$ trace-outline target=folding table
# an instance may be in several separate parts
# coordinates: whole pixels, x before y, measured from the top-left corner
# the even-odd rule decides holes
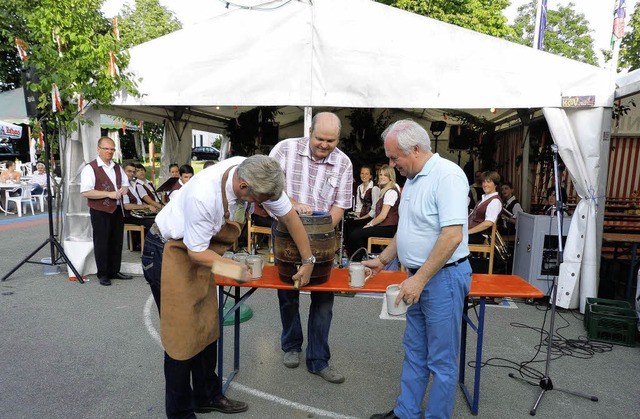
[[[473,414],[478,415],[480,380],[486,298],[503,297],[530,298],[540,298],[545,295],[536,288],[516,275],[480,274],[473,274],[470,291],[466,299],[462,325],[459,382]],[[279,280],[277,266],[264,266],[262,279],[240,283],[226,277],[216,276],[216,282],[219,288],[219,311],[220,333],[218,345],[218,376],[224,393],[239,370],[240,346],[240,305],[248,299],[258,288],[293,289],[292,285]],[[336,269],[332,270],[329,280],[324,284],[302,287],[301,291],[385,293],[388,285],[400,283],[407,278],[407,273],[399,271],[382,271],[368,280],[362,288],[350,288],[348,284],[348,269]],[[468,390],[464,382],[465,371],[467,323],[477,334],[473,396]],[[234,365],[233,370],[224,383],[224,320],[234,315]],[[480,297],[479,307],[478,322],[476,326],[468,316],[468,297]],[[231,297],[235,304],[224,314],[224,301],[226,296]],[[241,288],[248,289],[241,295]],[[230,287],[227,292],[223,287]]]

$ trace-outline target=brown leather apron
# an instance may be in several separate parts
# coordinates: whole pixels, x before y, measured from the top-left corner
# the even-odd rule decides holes
[[[182,240],[168,240],[164,246],[161,281],[161,303],[160,332],[163,345],[168,355],[177,360],[187,360],[199,353],[207,346],[217,340],[220,332],[219,325],[217,297],[215,280],[210,268],[192,262],[188,254],[188,250]],[[244,224],[230,220],[225,187],[231,167],[223,175],[221,186],[225,222],[221,229],[211,240],[209,249],[221,255],[232,246],[241,233]]]

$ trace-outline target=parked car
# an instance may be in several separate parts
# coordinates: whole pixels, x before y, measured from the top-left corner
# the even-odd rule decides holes
[[[195,161],[200,160],[218,160],[220,154],[219,150],[214,147],[206,146],[196,147],[192,148],[191,160]]]
[[[18,156],[18,155],[14,150],[12,144],[8,143],[0,143],[0,161],[11,160],[15,160]]]

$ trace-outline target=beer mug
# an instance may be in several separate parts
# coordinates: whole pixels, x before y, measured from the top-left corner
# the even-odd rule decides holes
[[[251,273],[251,279],[258,279],[262,277],[262,271],[264,264],[263,258],[259,255],[251,255],[246,258],[246,262],[247,266]]]
[[[246,261],[249,256],[249,254],[245,252],[241,252],[233,255],[233,260],[238,262],[243,265],[246,264]]]
[[[396,305],[396,300],[399,294],[400,288],[400,284],[392,284],[387,287],[385,295],[387,306],[387,310],[388,314],[393,315],[401,315],[405,314],[407,310],[409,305],[402,299],[398,305]]]
[[[372,271],[370,268],[366,267],[360,263],[356,262],[351,262],[349,266],[349,286],[353,288],[362,288],[367,280],[372,277]]]

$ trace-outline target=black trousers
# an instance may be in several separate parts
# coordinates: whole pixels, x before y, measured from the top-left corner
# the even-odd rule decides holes
[[[109,213],[100,211],[90,208],[90,218],[93,230],[93,236],[94,252],[97,269],[97,275],[99,278],[104,277],[112,278],[119,272],[120,268],[122,253],[124,220],[122,211],[119,205],[114,213]]]
[[[397,230],[397,225],[390,226],[376,226],[365,228],[356,229],[350,233],[347,244],[349,255],[353,256],[354,252],[361,247],[367,247],[369,237],[380,237],[393,238]],[[363,258],[364,254],[363,252],[359,252],[357,256],[352,260],[359,261]]]
[[[172,419],[190,419],[195,417],[194,412],[195,407],[207,405],[212,401],[218,401],[223,397],[216,372],[217,360],[217,340],[209,345],[202,351],[190,359],[181,361],[173,359],[165,352],[164,372],[165,372],[166,388],[165,401],[167,418]],[[193,391],[191,386],[193,383]]]

